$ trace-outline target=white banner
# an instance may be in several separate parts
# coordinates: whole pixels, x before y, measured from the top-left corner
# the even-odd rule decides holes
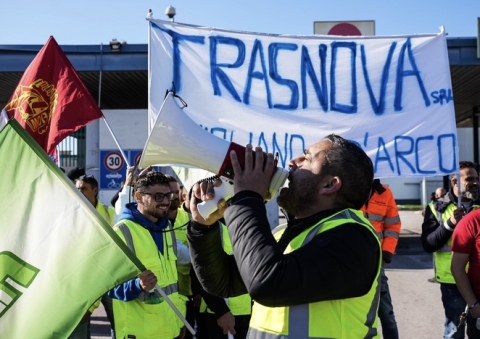
[[[189,104],[184,110],[187,115],[206,130],[219,137],[243,145],[249,143],[262,146],[266,152],[279,153],[279,166],[287,167],[289,159],[301,154],[305,148],[332,132],[359,144],[373,160],[376,177],[400,177],[444,175],[458,171],[458,154],[454,108],[445,33],[425,35],[377,37],[303,36],[265,34],[232,31],[188,25],[152,19],[150,23],[149,60],[149,126],[151,126],[162,105],[166,90],[173,90]]]

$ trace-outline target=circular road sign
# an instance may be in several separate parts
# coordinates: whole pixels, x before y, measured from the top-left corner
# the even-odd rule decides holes
[[[136,165],[137,165],[141,158],[142,154],[142,152],[139,153],[135,156],[133,164]]]
[[[120,153],[118,152],[110,152],[105,156],[104,160],[104,164],[106,168],[110,171],[114,172],[118,171],[122,168],[124,164],[124,160]]]

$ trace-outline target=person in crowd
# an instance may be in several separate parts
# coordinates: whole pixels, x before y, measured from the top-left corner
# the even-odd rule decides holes
[[[168,214],[168,218],[173,227],[177,241],[179,241],[188,249],[188,242],[186,236],[186,229],[190,219],[190,214],[186,209],[182,199],[182,191],[179,183],[177,179],[170,175],[165,175],[169,184],[170,189],[174,194],[174,198],[171,202]],[[194,301],[191,283],[190,272],[193,269],[189,261],[186,265],[177,265],[179,286],[179,293],[186,297],[186,320],[193,326],[195,322]],[[185,335],[185,339],[190,339],[194,336],[188,331]]]
[[[435,191],[436,192],[432,192],[430,196],[430,200],[429,205],[428,205],[422,210],[422,218],[423,216],[424,218],[426,209],[430,207],[431,209],[430,205],[433,206],[433,203],[439,198],[445,194],[446,194],[446,190],[442,187],[438,187]],[[435,281],[436,283],[436,278]]]
[[[460,220],[453,233],[452,240],[452,257],[451,270],[457,286],[467,305],[466,310],[466,331],[469,339],[480,339],[480,322],[480,236],[480,208],[470,213]]]
[[[104,218],[104,219],[108,221],[111,226],[113,226],[115,214],[114,208],[103,204],[98,200],[98,193],[99,191],[98,186],[98,182],[93,175],[81,175],[75,182],[75,184],[78,189]]]
[[[115,220],[118,220],[122,214],[126,205],[132,203],[134,200],[134,185],[138,177],[143,176],[150,172],[154,171],[154,167],[150,166],[140,170],[139,173],[135,173],[134,167],[129,167],[127,171],[125,183],[123,187],[119,192],[115,204]],[[183,242],[176,238],[177,261],[177,265],[184,267],[190,266],[190,255],[188,247]],[[167,216],[169,219],[172,214],[171,205],[178,206],[175,192],[174,197],[171,202],[169,211]],[[172,178],[170,176],[166,176],[166,179],[170,187]],[[184,219],[186,213],[180,212]],[[171,219],[174,223],[175,220]]]
[[[67,172],[67,177],[71,180],[74,185],[75,183],[75,181],[81,176],[86,175],[85,169],[83,168],[76,167]]]
[[[115,213],[113,208],[103,204],[98,199],[98,182],[93,175],[86,175],[84,174],[75,179],[75,185],[79,190],[99,213],[109,224],[111,226],[113,226]],[[69,338],[71,339],[84,338],[82,339],[90,338],[90,317],[94,310],[99,306],[100,302],[103,304],[105,311],[111,327],[111,334],[114,339],[114,320],[112,300],[105,294],[89,309],[78,326]],[[71,176],[75,178],[75,175]]]
[[[197,282],[202,298],[202,302],[200,306],[200,312],[202,312],[206,323],[207,335],[208,339],[228,339],[229,334],[236,339],[243,339],[247,338],[252,308],[252,302],[251,298],[247,293],[236,297],[223,298],[215,296],[207,292]],[[226,225],[221,222],[220,224],[222,235],[221,239],[224,251],[228,254],[233,254],[232,246]]]
[[[435,201],[447,193],[445,189],[446,188],[440,187],[438,187],[435,192],[435,197],[434,199]]]
[[[432,193],[431,200],[427,206],[426,206],[422,212],[422,216],[425,217],[425,212],[427,208],[434,210],[434,202],[439,198],[446,194],[446,190],[442,187],[438,187],[435,191],[435,192]],[[433,283],[438,283],[434,272],[434,276],[431,278],[427,279],[427,281]],[[432,260],[433,264],[433,267],[435,267],[434,260],[434,255]],[[434,271],[435,273],[435,268]]]
[[[392,192],[388,186],[381,183],[379,179],[374,179],[372,186],[371,195],[368,201],[361,209],[366,217],[374,227],[380,239],[382,247],[382,254],[383,264],[387,264],[391,263],[398,241],[401,229],[401,222],[397,206]],[[382,265],[381,274],[381,280],[380,301],[378,313],[382,328],[382,334],[385,339],[399,339],[398,328],[395,316],[387,278],[384,267]]]
[[[249,330],[249,338],[378,338],[378,303],[380,296],[379,279],[382,259],[380,242],[373,227],[359,210],[368,199],[373,179],[373,165],[366,153],[356,144],[332,133],[306,149],[302,155],[290,160],[289,185],[281,190],[277,199],[279,206],[295,217],[288,220],[287,226],[272,235],[264,202],[274,168],[274,154],[263,154],[261,147],[256,147],[254,153],[251,145],[246,145],[244,165],[240,165],[235,150],[230,153],[234,174],[234,197],[227,203],[221,200],[217,211],[205,218],[198,213],[197,202],[214,198],[213,184],[209,182],[198,183],[193,187],[190,207],[192,218],[187,232],[195,272],[206,291],[220,297],[230,297],[248,293],[254,301]],[[224,215],[233,248],[233,256],[226,254],[222,248],[220,227],[218,221]]]
[[[425,251],[434,254],[434,267],[436,280],[440,283],[440,287],[445,315],[444,330],[444,338],[451,339],[465,338],[465,325],[460,323],[460,316],[465,309],[466,303],[457,286],[451,271],[452,250],[451,252],[452,234],[458,223],[466,214],[479,207],[478,194],[479,185],[477,167],[475,163],[468,161],[459,162],[460,179],[455,173],[450,176],[451,188],[448,193],[440,197],[432,204],[426,210],[422,227],[421,242]],[[458,198],[460,194],[460,203]]]
[[[177,257],[174,232],[168,219],[170,203],[174,198],[174,194],[170,189],[167,178],[160,172],[150,171],[136,178],[134,190],[134,203],[129,203],[124,207],[123,212],[114,228],[117,233],[147,269],[137,277],[118,286],[108,292],[109,296],[114,298],[113,302],[115,318],[115,332],[118,338],[183,338],[185,331],[183,324],[170,306],[161,296],[155,288],[157,284],[162,288],[169,298],[185,316],[184,302],[178,292]]]
[[[123,212],[125,205],[134,201],[133,194],[133,189],[135,182],[138,177],[154,170],[152,165],[141,170],[138,174],[135,170],[135,167],[128,167],[127,169],[125,182],[124,183],[116,194],[116,198],[113,203],[117,217],[118,218]]]
[[[122,192],[123,189],[125,185],[125,180],[122,180],[120,183],[120,187],[117,191],[112,197],[110,201],[112,207],[115,207],[116,201],[118,200],[120,192]]]

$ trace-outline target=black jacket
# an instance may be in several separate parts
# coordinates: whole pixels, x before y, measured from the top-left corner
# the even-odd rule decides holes
[[[437,219],[438,216],[433,213],[430,207],[427,206],[425,210],[424,220],[422,224],[422,229],[421,240],[423,249],[428,253],[432,253],[436,251],[446,244],[450,238],[456,225],[453,225],[449,219],[446,222],[451,231],[444,226],[442,221]],[[457,197],[454,195],[452,189],[447,194],[437,199],[434,203],[435,210],[442,214],[450,204],[457,205]],[[473,205],[480,205],[480,201],[478,200],[473,202]],[[467,213],[471,211],[471,207],[467,212]]]
[[[288,226],[279,242],[274,239],[269,225],[263,200],[256,192],[243,191],[233,197],[231,206],[225,211],[225,218],[234,251],[234,256],[229,256],[223,251],[219,226],[207,227],[194,222],[190,223],[187,234],[194,268],[201,284],[208,292],[221,297],[237,296],[248,292],[255,301],[270,307],[289,306],[328,300],[342,299],[362,296],[368,292],[374,280],[379,265],[380,251],[375,235],[356,223],[348,223],[317,235],[310,243],[287,255],[282,254],[288,243],[305,229],[340,210],[324,211],[303,220],[290,220]]]

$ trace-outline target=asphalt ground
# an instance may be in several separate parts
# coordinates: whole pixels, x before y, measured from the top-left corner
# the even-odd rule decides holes
[[[395,256],[391,264],[385,265],[399,331],[400,338],[410,338],[421,339],[442,338],[444,316],[440,292],[440,284],[429,282],[428,279],[433,277],[432,255],[424,252],[420,243],[421,226],[423,218],[420,211],[400,211],[400,216],[402,223],[402,229]],[[92,314],[91,329],[92,339],[110,338],[110,328],[102,305]]]

